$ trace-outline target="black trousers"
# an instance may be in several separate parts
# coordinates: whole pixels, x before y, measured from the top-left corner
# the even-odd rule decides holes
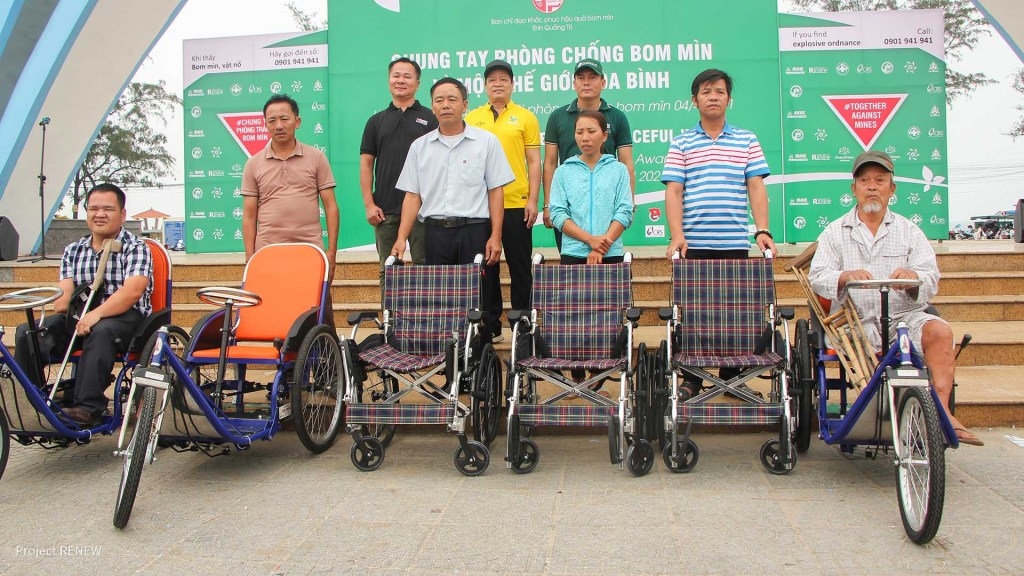
[[[81,340],[81,354],[75,371],[74,406],[82,406],[95,413],[103,412],[107,409],[108,401],[103,392],[109,387],[116,354],[125,348],[143,317],[137,309],[133,308],[118,316],[105,318],[96,323],[88,336]],[[51,314],[42,321],[43,332],[39,336],[41,363],[46,365],[53,357],[62,359],[73,335],[66,328],[65,314]],[[32,366],[27,322],[17,326],[15,344],[15,359],[36,386],[40,368]]]
[[[477,254],[483,254],[491,232],[491,223],[481,223],[449,228],[425,225],[425,260],[427,265],[471,264]],[[481,310],[483,314],[484,331],[493,336],[501,333],[501,320],[502,303],[498,273],[498,265],[489,265],[485,263],[482,268],[483,272],[481,287]]]
[[[532,231],[524,220],[525,208],[505,208],[504,215],[502,238],[504,257],[509,270],[511,285],[510,293],[511,309],[516,310],[529,310],[531,305],[532,277],[531,259],[533,250]]]
[[[722,250],[700,249],[688,249],[685,255],[686,259],[701,260],[730,259],[745,259],[749,257],[749,252],[746,250]],[[725,367],[719,367],[719,377],[724,380],[730,379],[740,374],[742,370],[737,368]],[[700,385],[702,380],[687,373],[685,380],[688,384],[695,385]]]

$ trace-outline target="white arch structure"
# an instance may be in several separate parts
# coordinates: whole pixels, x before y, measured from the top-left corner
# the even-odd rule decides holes
[[[0,0],[0,214],[13,222],[20,236],[19,254],[38,250],[41,236],[39,182],[42,131],[38,124],[45,116],[52,120],[47,127],[44,172],[47,177],[43,205],[46,222],[53,218],[77,168],[106,117],[140,64],[187,0]],[[47,254],[59,254],[63,247],[47,246]]]

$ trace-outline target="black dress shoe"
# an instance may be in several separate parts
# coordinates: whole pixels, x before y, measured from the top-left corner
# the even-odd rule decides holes
[[[67,418],[80,425],[85,426],[91,426],[97,423],[101,418],[103,414],[97,414],[82,406],[76,406],[74,407],[64,409],[64,413],[67,417]]]

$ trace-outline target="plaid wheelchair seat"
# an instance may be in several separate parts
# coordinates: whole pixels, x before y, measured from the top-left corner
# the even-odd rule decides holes
[[[677,365],[701,367],[721,366],[745,368],[776,366],[784,360],[781,356],[771,351],[770,332],[765,332],[769,322],[768,307],[776,302],[771,259],[753,258],[738,260],[691,260],[681,259],[673,261],[673,304],[679,306],[680,312],[677,346],[672,360]]]
[[[533,265],[532,303],[539,313],[538,330],[550,353],[550,357],[525,357],[518,362],[521,366],[555,370],[574,369],[600,370],[612,368],[626,362],[629,350],[618,350],[617,342],[622,328],[625,309],[632,305],[630,264],[625,262],[617,264],[591,265]]]
[[[360,360],[377,367],[401,373],[408,373],[438,365],[445,360],[445,341],[454,335],[465,334],[468,322],[467,315],[470,310],[478,309],[481,268],[478,264],[448,265],[385,266],[385,272],[383,305],[390,314],[391,328],[387,335],[387,343],[359,353]]]

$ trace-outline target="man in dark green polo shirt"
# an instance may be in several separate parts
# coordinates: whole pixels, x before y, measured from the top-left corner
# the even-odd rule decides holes
[[[544,136],[544,160],[543,181],[545,194],[550,195],[550,188],[555,169],[568,158],[580,152],[575,140],[575,124],[580,110],[599,110],[607,118],[609,136],[602,148],[602,153],[612,154],[628,168],[631,188],[635,194],[635,179],[631,132],[627,118],[621,111],[608,105],[600,95],[606,84],[601,63],[590,58],[577,61],[574,70],[574,88],[578,96],[571,103],[552,112],[548,119]],[[552,229],[547,200],[545,201],[543,215],[545,226]],[[555,230],[556,243],[561,247],[561,233]]]

